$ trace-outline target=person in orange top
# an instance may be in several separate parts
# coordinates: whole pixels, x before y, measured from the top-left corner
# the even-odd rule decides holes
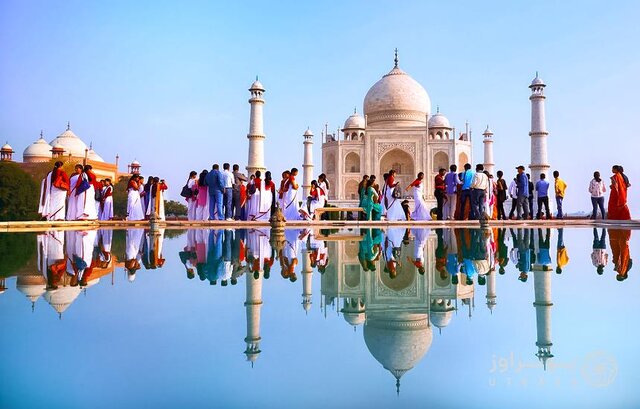
[[[618,272],[615,278],[619,281],[625,281],[628,277],[628,273],[632,266],[632,259],[630,258],[629,247],[629,242],[631,234],[631,230],[613,229],[609,230],[610,245],[613,255],[614,271]]]
[[[612,169],[610,196],[609,198],[607,218],[611,220],[630,220],[631,218],[630,212],[627,203],[627,184],[623,176],[620,171],[619,166],[615,165]]]

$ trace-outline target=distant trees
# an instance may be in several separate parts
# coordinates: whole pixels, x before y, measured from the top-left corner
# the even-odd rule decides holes
[[[39,217],[37,213],[39,196],[39,186],[29,174],[20,168],[18,164],[11,162],[0,162],[0,221],[37,220]]]
[[[187,214],[187,206],[183,204],[176,201],[170,200],[165,200],[165,213],[168,217],[169,215],[182,216],[186,216]]]

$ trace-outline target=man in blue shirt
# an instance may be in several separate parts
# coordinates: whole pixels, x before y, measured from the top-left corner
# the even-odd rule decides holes
[[[446,190],[446,196],[447,200],[444,205],[443,218],[445,220],[452,220],[454,219],[457,202],[457,192],[461,184],[460,180],[457,173],[457,166],[454,164],[450,166],[450,172],[446,174],[444,179]]]
[[[464,220],[465,218],[464,216],[466,203],[469,201],[470,207],[469,219],[475,219],[475,213],[473,207],[471,192],[471,187],[475,174],[475,172],[471,170],[471,166],[468,162],[464,166],[464,171],[461,178],[462,179],[461,196],[461,202],[460,211],[461,219]]]
[[[529,181],[525,173],[525,167],[521,165],[516,168],[518,173],[516,177],[517,197],[517,218],[521,220],[524,214],[524,219],[528,219],[529,217],[528,196],[529,198]]]
[[[545,205],[545,219],[551,219],[551,214],[549,206],[548,194],[549,184],[546,180],[546,176],[543,172],[540,176],[540,180],[536,184],[535,190],[536,190],[538,194],[537,203],[537,219],[541,219],[541,214],[542,206]]]
[[[209,220],[224,220],[223,195],[224,190],[222,182],[222,175],[219,169],[219,164],[214,164],[211,172],[208,173],[205,180],[208,186],[209,200],[210,203],[209,208]]]

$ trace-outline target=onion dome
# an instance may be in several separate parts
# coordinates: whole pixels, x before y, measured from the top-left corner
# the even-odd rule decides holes
[[[343,127],[343,131],[346,130],[365,130],[365,120],[363,116],[356,112],[355,111],[352,115],[347,118],[345,122]]]
[[[71,304],[78,296],[80,294],[81,290],[79,286],[66,286],[51,290],[47,290],[44,295],[44,299],[61,315]]]
[[[52,146],[44,139],[42,131],[39,139],[28,146],[23,152],[23,162],[44,162],[50,160],[52,156],[51,149],[52,151]]]
[[[428,126],[430,128],[445,128],[452,129],[449,121],[441,112],[440,114],[439,110],[429,119]]]
[[[303,136],[306,137],[313,137],[314,135],[312,131],[308,128],[307,129],[304,133]]]
[[[392,122],[406,126],[424,126],[426,122],[426,115],[430,112],[431,104],[430,99],[425,89],[409,75],[398,67],[396,57],[396,66],[371,87],[365,97],[364,102],[364,113],[367,118],[367,125],[384,122]]]
[[[256,75],[256,80],[252,83],[250,89],[249,87],[249,91],[265,91],[265,89],[261,82],[259,81],[257,76]]]
[[[5,143],[0,150],[2,150],[4,152],[9,152],[13,153],[13,150],[11,146],[7,143]]]
[[[546,86],[543,80],[538,76],[538,72],[536,72],[536,76],[535,77],[532,81],[530,87],[537,87],[541,86],[544,87]]]
[[[65,149],[65,153],[71,155],[75,157],[85,157],[85,152],[88,148],[86,144],[70,129],[70,125],[68,123],[67,129],[53,140],[50,143],[51,146],[60,145]]]
[[[20,276],[17,279],[16,286],[17,290],[26,296],[32,303],[32,304],[36,302],[38,298],[44,294],[46,290],[46,280],[43,275],[37,274],[32,275]]]
[[[488,127],[490,126],[488,124],[483,134],[486,137],[491,137],[493,134],[492,130]]]

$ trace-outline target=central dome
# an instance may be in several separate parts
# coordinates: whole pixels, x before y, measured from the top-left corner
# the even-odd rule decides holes
[[[70,155],[81,158],[85,156],[85,150],[89,150],[87,146],[67,125],[67,129],[53,140],[51,141],[50,145],[52,146],[61,145],[65,150],[65,155]]]
[[[430,112],[431,104],[430,99],[425,89],[409,75],[396,66],[371,87],[364,99],[364,113],[367,117],[367,125],[384,122],[392,122],[402,126],[426,126],[426,115]]]

